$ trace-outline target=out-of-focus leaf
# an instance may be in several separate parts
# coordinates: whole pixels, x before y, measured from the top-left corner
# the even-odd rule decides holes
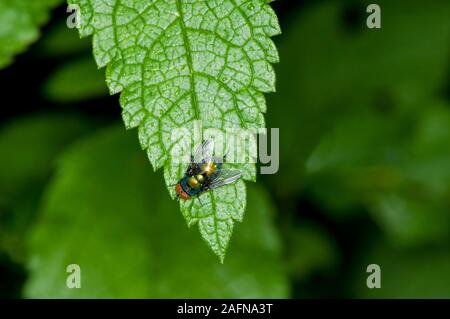
[[[408,159],[402,164],[402,172],[415,183],[423,184],[435,198],[443,197],[448,199],[448,195],[450,191],[450,167],[449,163],[450,155],[450,147],[447,147],[450,140],[450,103],[442,101],[434,101],[429,103],[423,103],[425,111],[421,112],[420,116],[417,121],[417,125],[411,140],[408,146]]]
[[[364,298],[450,298],[450,254],[448,249],[440,250],[432,249],[407,251],[394,249],[385,244],[377,244],[374,248],[369,248],[359,262],[355,264],[351,271],[354,276],[351,281],[352,293],[351,297]],[[366,272],[368,264],[378,264],[381,269],[381,288],[377,288],[369,289],[366,284],[367,277],[371,274]]]
[[[369,199],[369,205],[374,218],[391,237],[394,242],[400,245],[425,244],[449,239],[450,233],[450,202],[449,198],[450,190],[450,150],[448,146],[450,139],[450,105],[442,102],[424,103],[425,110],[420,117],[410,138],[404,146],[405,150],[405,155],[403,159],[397,166],[397,187],[390,193],[384,192]]]
[[[280,172],[273,177],[274,190],[283,195],[302,191],[318,204],[333,222],[341,218],[353,219],[353,212],[364,212],[370,209],[370,215],[393,246],[403,249],[411,247],[427,247],[446,242],[449,232],[449,186],[448,125],[446,120],[449,110],[448,103],[435,103],[436,97],[444,86],[449,67],[450,33],[448,14],[450,2],[444,0],[431,3],[416,1],[388,1],[376,2],[381,5],[382,30],[369,30],[365,25],[367,3],[357,0],[354,9],[362,18],[357,24],[348,27],[345,17],[347,1],[324,1],[306,6],[299,14],[293,14],[282,36],[277,39],[282,63],[277,66],[277,94],[268,96],[268,103],[277,107],[268,108],[267,127],[280,127]],[[407,269],[411,281],[420,280],[414,274],[422,275],[423,264],[416,266],[411,258],[403,264],[400,256],[396,260]],[[416,296],[427,295],[445,286],[435,278],[428,284],[422,284],[423,291],[416,289]],[[351,272],[361,274],[360,287],[367,292],[365,266],[378,261],[369,259]],[[397,269],[396,273],[388,277],[383,273],[380,295],[387,296],[383,291],[403,270]],[[429,271],[440,271],[436,263]],[[435,258],[432,254],[418,258]],[[406,286],[409,280],[402,276]],[[361,241],[356,235],[354,241]]]
[[[272,223],[273,209],[265,193],[259,188],[250,187],[245,225],[235,231],[233,245],[225,264],[220,265],[195,233],[186,228],[177,208],[177,204],[165,195],[166,191],[147,164],[132,136],[126,134],[120,129],[112,129],[89,139],[73,148],[61,158],[58,174],[49,189],[40,221],[30,236],[29,280],[24,291],[27,297],[186,297],[286,297],[288,288],[280,260],[280,241]],[[81,267],[81,289],[67,289],[66,284],[66,266],[74,263]]]
[[[45,33],[37,44],[37,48],[36,49],[38,53],[47,57],[65,57],[71,55],[90,52],[91,43],[87,38],[80,39],[76,32],[74,32],[68,27],[65,19],[54,25]]]
[[[450,10],[450,1],[440,0],[429,3],[403,0],[395,1],[378,1],[382,11],[382,28],[378,30],[368,29],[365,24],[367,1],[354,1],[356,11],[361,15],[361,21],[351,29],[345,23],[346,1],[324,1],[307,7],[292,19],[278,43],[282,63],[276,66],[278,75],[277,94],[268,96],[268,103],[279,107],[269,108],[267,117],[268,127],[282,127],[280,151],[282,155],[278,178],[283,182],[276,183],[279,193],[305,188],[305,163],[312,150],[328,130],[343,117],[366,110],[377,110],[381,113],[403,111],[419,119],[421,111],[427,109],[414,102],[429,99],[430,95],[440,90],[447,74],[450,51],[450,21],[447,17]],[[358,132],[354,132],[352,138],[358,138]],[[377,131],[382,134],[383,125]]]
[[[6,251],[13,260],[18,261],[23,258],[23,237],[28,226],[32,221],[35,214],[43,185],[53,169],[54,161],[57,154],[74,140],[88,130],[88,125],[86,120],[76,116],[63,116],[46,114],[17,120],[0,130],[0,148],[2,152],[0,159],[0,249]]]
[[[389,236],[392,241],[399,245],[419,245],[439,241],[447,238],[450,231],[450,218],[448,194],[450,193],[450,173],[449,169],[450,153],[446,146],[450,138],[450,113],[445,102],[428,101],[422,104],[424,109],[420,118],[413,120],[403,115],[393,114],[384,118],[371,113],[359,114],[339,121],[322,140],[312,154],[307,163],[310,189],[324,206],[329,208],[329,212],[347,214],[353,211],[351,207],[365,205],[370,211],[374,219]]]
[[[55,156],[71,142],[85,132],[89,125],[86,120],[78,116],[44,114],[21,119],[11,123],[3,127],[0,132],[0,148],[2,152],[0,159],[0,202],[3,202],[3,198],[22,190],[26,190],[28,185],[41,181],[48,176],[53,166]]]
[[[43,185],[36,185],[33,184],[29,185],[27,191],[16,194],[16,196],[10,199],[9,205],[0,207],[0,253],[4,253],[12,260],[17,263],[23,263],[25,258],[24,236],[25,237],[29,227],[34,222],[42,191]]]
[[[310,223],[306,223],[301,226],[291,227],[287,235],[286,242],[286,254],[288,271],[292,279],[297,280],[304,280],[313,273],[334,268],[339,261],[339,257],[336,251],[337,249],[326,232],[317,225]]]
[[[108,95],[108,90],[104,80],[104,76],[97,68],[91,57],[71,61],[63,65],[51,74],[43,86],[43,92],[46,98],[53,101],[62,103],[75,102]]]
[[[393,163],[397,162],[401,156],[400,151],[396,149],[399,142],[402,143],[402,133],[405,128],[402,123],[396,122],[396,116],[381,116],[375,112],[361,112],[355,111],[354,114],[348,116],[337,121],[313,151],[306,164],[307,172],[311,174],[320,171],[346,171],[351,170],[361,165],[376,165],[382,161]]]
[[[397,185],[400,174],[395,166],[404,159],[404,143],[403,132],[408,129],[406,125],[398,121],[399,117],[394,115],[388,116],[381,115],[373,111],[359,112],[355,111],[353,114],[341,119],[334,124],[323,137],[306,162],[307,180],[309,189],[318,199],[324,207],[337,214],[341,213],[348,214],[357,210],[351,209],[363,204],[365,193],[373,193],[374,191],[395,189]]]
[[[442,206],[443,201],[435,203],[429,200],[418,198],[411,198],[404,195],[392,194],[389,193],[377,196],[372,200],[373,204],[369,208],[375,220],[383,230],[388,234],[390,239],[397,245],[401,246],[416,245],[422,245],[450,239],[450,215],[446,207],[447,203]]]
[[[39,27],[46,22],[49,16],[50,10],[63,0],[0,0],[0,69],[10,64],[15,55],[24,51],[28,45],[35,41],[39,35]]]

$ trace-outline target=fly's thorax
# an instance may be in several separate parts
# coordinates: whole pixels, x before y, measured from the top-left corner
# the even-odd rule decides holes
[[[214,174],[217,170],[217,164],[214,162],[209,162],[201,165],[201,170],[205,175],[209,177],[210,176]]]
[[[205,178],[202,174],[198,174],[194,176],[195,178],[198,182],[198,183],[203,184],[205,180]]]
[[[188,178],[188,184],[190,187],[195,189],[201,187],[201,183],[200,181],[196,179],[196,176],[192,176]]]

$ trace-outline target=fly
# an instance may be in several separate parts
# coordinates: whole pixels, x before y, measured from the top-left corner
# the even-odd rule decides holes
[[[218,158],[213,156],[214,143],[210,140],[206,140],[202,145],[198,147],[184,175],[175,186],[175,189],[178,199],[188,200],[194,197],[197,197],[206,192],[232,183],[239,179],[242,175],[242,171],[237,169],[223,169],[223,164],[225,161],[226,157]]]

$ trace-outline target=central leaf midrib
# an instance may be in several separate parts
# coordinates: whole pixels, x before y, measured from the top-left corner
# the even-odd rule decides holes
[[[187,63],[190,75],[190,87],[192,103],[194,110],[196,120],[200,120],[200,115],[198,102],[197,97],[195,90],[195,78],[193,65],[191,53],[189,40],[186,31],[186,27],[184,21],[184,16],[182,7],[181,0],[176,0],[176,4],[180,22],[180,26],[183,39],[183,44],[186,51]]]

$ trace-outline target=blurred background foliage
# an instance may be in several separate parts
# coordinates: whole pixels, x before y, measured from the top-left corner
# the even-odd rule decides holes
[[[88,39],[79,40],[76,32],[64,26],[67,14],[64,6],[55,9],[39,40],[8,67],[0,71],[1,102],[0,147],[0,297],[281,297],[308,298],[321,297],[450,298],[450,4],[449,0],[421,1],[377,1],[382,10],[382,29],[373,31],[365,26],[367,1],[280,1],[272,3],[282,23],[283,34],[275,39],[282,61],[277,67],[277,93],[268,95],[267,127],[280,127],[280,170],[277,174],[260,176],[256,185],[248,184],[248,206],[244,222],[237,224],[224,265],[220,265],[193,230],[186,227],[175,203],[171,201],[164,188],[161,172],[154,173],[137,143],[136,132],[126,132],[121,123],[118,96],[108,96],[103,71],[96,68]],[[77,262],[82,268],[82,289],[70,290],[65,287],[66,265]],[[368,289],[366,267],[371,263],[380,264],[382,273],[381,289]]]

